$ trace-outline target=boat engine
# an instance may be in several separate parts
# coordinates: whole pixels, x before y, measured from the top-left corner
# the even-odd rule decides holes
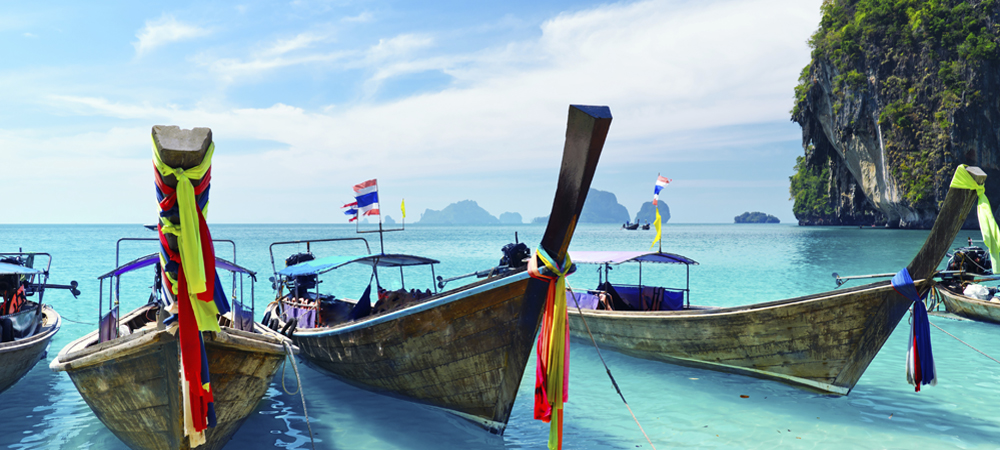
[[[989,259],[987,251],[980,247],[976,246],[958,248],[950,257],[947,266],[947,270],[960,270],[977,275],[988,275],[992,274],[991,262]]]
[[[505,245],[501,250],[504,256],[500,259],[499,264],[501,266],[506,266],[511,269],[515,269],[525,266],[527,263],[527,258],[531,257],[531,252],[525,243],[511,243]]]

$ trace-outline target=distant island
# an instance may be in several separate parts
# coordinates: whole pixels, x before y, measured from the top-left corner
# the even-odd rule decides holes
[[[630,216],[626,207],[618,203],[616,195],[612,193],[591,188],[588,192],[587,199],[580,214],[579,223],[614,223],[618,224],[628,222],[630,218]],[[548,220],[548,216],[543,216],[532,219],[531,223],[536,224],[545,224]]]
[[[476,201],[468,200],[465,200],[449,205],[441,211],[426,209],[417,223],[422,224],[461,224],[468,225],[473,224],[477,225],[482,224],[488,225],[501,224],[500,220],[490,214],[484,209],[479,206]]]
[[[499,223],[504,224],[523,224],[522,217],[519,213],[513,212],[504,212],[499,217]]]
[[[384,217],[383,223],[387,225],[392,225],[396,224],[396,222],[392,217],[387,215],[387,216]]]
[[[742,223],[780,223],[780,221],[777,217],[761,212],[746,212],[734,218],[735,223],[739,224]]]
[[[472,200],[464,200],[449,205],[440,211],[427,209],[416,223],[421,224],[497,225],[495,224],[516,225],[525,223],[520,213],[512,212],[503,212],[498,218],[492,215]],[[630,221],[630,216],[627,208],[619,203],[615,194],[591,188],[588,192],[587,199],[580,214],[579,223],[621,224]],[[636,217],[637,221],[653,222],[656,218],[650,202],[644,203]],[[666,223],[670,217],[669,207],[662,200],[659,204],[662,223]],[[547,216],[533,218],[530,223],[535,224],[545,224],[549,220]],[[388,217],[385,223],[390,223]]]
[[[639,211],[636,215],[635,222],[640,224],[649,223],[655,223],[655,211],[651,201],[642,204]],[[661,218],[661,224],[667,223],[670,218],[670,213],[669,208],[665,201],[658,201],[656,209],[659,210]]]

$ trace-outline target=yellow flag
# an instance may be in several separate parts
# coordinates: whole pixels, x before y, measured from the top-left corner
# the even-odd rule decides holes
[[[661,217],[657,206],[654,205],[655,212],[656,216],[655,221],[656,234],[654,239],[651,245],[651,249],[661,238],[661,230],[662,232],[661,223]]]
[[[402,215],[403,219],[405,219],[405,199],[403,199],[401,203],[401,207]]]

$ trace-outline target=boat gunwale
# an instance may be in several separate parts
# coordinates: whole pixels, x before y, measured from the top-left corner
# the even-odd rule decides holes
[[[378,325],[386,322],[393,321],[458,301],[473,295],[488,291],[500,286],[513,283],[530,277],[525,269],[520,271],[503,275],[492,280],[488,279],[480,282],[460,287],[431,298],[429,300],[381,315],[373,316],[367,320],[347,322],[333,327],[305,328],[296,328],[294,335],[300,338],[308,338],[334,336],[348,333]]]
[[[41,314],[48,317],[50,313],[54,318],[54,322],[50,325],[44,325],[46,319],[43,318],[42,331],[26,338],[8,342],[0,343],[0,353],[4,353],[18,350],[30,347],[37,344],[41,341],[49,339],[60,329],[62,320],[60,315],[51,307],[47,303],[41,305]]]
[[[155,328],[143,328],[125,336],[101,343],[96,343],[99,330],[94,330],[66,345],[50,364],[50,369],[57,371],[69,371],[97,364],[107,360],[139,352],[148,344],[165,338],[167,334],[175,337],[177,326],[159,330]],[[298,347],[293,345],[289,339],[254,322],[254,328],[260,333],[252,333],[221,326],[222,332],[203,332],[203,336],[209,336],[205,341],[206,345],[215,345],[236,348],[251,348],[273,354],[286,354],[285,345],[286,341],[294,353],[298,353]],[[121,320],[125,321],[147,311],[151,306],[147,305],[131,312]]]
[[[889,280],[855,287],[840,291],[831,291],[786,299],[743,305],[727,307],[706,307],[706,309],[686,309],[674,311],[626,311],[581,309],[572,305],[568,308],[569,312],[578,314],[582,312],[587,315],[607,317],[658,319],[682,316],[686,317],[701,315],[727,315],[740,314],[790,306],[796,304],[824,301],[839,297],[844,297],[871,291],[893,289]],[[920,287],[925,287],[934,281],[925,279],[914,281]]]

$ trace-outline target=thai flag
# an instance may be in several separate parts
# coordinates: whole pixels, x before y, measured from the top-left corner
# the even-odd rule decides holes
[[[357,203],[356,201],[343,205],[342,208],[348,208],[344,212],[345,215],[351,216],[348,222],[352,222],[356,220],[358,215]]]
[[[379,215],[379,204],[376,179],[372,179],[356,185],[354,187],[357,211],[361,215]]]
[[[658,202],[658,195],[662,189],[668,185],[672,180],[659,175],[654,187],[654,198],[652,204],[656,206]]]

